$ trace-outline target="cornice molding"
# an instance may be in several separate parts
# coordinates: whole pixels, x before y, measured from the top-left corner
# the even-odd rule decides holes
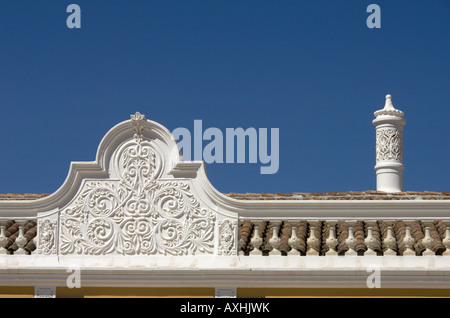
[[[427,256],[404,259],[396,256],[379,257],[375,256],[364,256],[293,257],[271,256],[261,263],[261,257],[216,256],[213,260],[209,258],[193,256],[183,257],[182,261],[169,256],[165,258],[155,258],[149,257],[140,260],[136,256],[131,262],[123,261],[112,264],[110,258],[87,257],[77,260],[77,265],[81,278],[81,287],[214,287],[219,286],[239,288],[367,288],[368,269],[377,268],[381,271],[381,288],[450,289],[450,270],[445,257]],[[12,256],[7,259],[0,259],[0,286],[29,286],[31,281],[36,286],[47,286],[66,287],[66,281],[74,267],[70,259],[60,262],[56,259],[27,256]],[[176,261],[178,266],[170,268],[166,265]]]

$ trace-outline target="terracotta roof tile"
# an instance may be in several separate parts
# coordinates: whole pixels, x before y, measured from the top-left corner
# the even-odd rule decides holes
[[[7,193],[9,194],[0,194],[0,200],[12,201],[13,200],[34,200],[46,197],[50,195],[51,194],[46,193],[38,194],[33,194],[29,193],[21,194]]]
[[[246,196],[251,197],[257,197],[261,195],[262,194],[254,193],[246,193]]]
[[[366,194],[385,194],[385,192],[373,190],[368,190],[364,191]]]
[[[18,248],[17,243],[16,245],[15,240],[19,234],[19,224],[12,220],[8,220],[5,225],[5,235],[8,239],[8,243],[5,247],[10,253],[14,253]],[[23,248],[29,253],[33,252],[36,248],[34,240],[37,234],[37,225],[35,221],[29,220],[24,226],[24,236],[27,240],[27,244]]]
[[[280,193],[278,192],[274,195],[279,196],[289,197],[293,195],[294,194],[288,193]]]
[[[355,195],[359,195],[357,196],[361,195],[365,195],[365,192],[353,191],[347,191],[346,194]]]
[[[261,194],[253,193],[232,193],[224,194],[232,198],[243,200],[265,200],[269,199],[274,200],[414,200],[418,199],[429,200],[450,200],[450,192],[442,192],[426,191],[422,192],[410,191],[394,193],[389,193],[378,191],[365,190],[365,191],[328,192],[324,193],[310,192],[312,193],[295,192],[290,194],[286,193],[259,193]]]

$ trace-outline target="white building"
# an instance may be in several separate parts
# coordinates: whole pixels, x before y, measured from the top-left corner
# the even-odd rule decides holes
[[[0,195],[0,296],[38,296],[74,297],[85,296],[176,296],[225,297],[308,296],[411,296],[415,295],[450,296],[450,192],[403,192],[403,112],[395,109],[388,94],[385,108],[375,112],[377,190],[360,192],[269,194],[221,194],[208,181],[203,162],[186,162],[182,160],[175,139],[166,128],[138,113],[112,128],[100,142],[95,162],[73,162],[64,184],[52,195]]]

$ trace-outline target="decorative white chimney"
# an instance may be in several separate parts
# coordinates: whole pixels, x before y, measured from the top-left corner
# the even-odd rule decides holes
[[[391,95],[387,95],[384,108],[375,112],[374,114],[376,118],[372,121],[376,129],[376,163],[375,168],[377,179],[377,191],[392,192],[399,192],[403,191],[403,173],[404,169],[403,160],[403,127],[406,123],[403,112],[394,108],[391,98]]]

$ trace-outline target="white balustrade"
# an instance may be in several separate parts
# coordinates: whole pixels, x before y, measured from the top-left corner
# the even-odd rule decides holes
[[[291,228],[290,236],[287,242],[291,249],[284,255],[291,256],[301,256],[300,247],[306,243],[306,256],[336,256],[343,252],[338,247],[339,242],[337,232],[338,219],[330,220],[307,220],[306,222],[309,227],[307,238],[303,236],[307,233],[303,233],[300,237],[299,227],[302,220],[296,219],[290,219],[283,225]],[[415,240],[412,234],[412,230],[415,220],[404,220],[405,232],[401,242],[397,242],[396,234],[394,232],[394,223],[397,221],[390,219],[384,220],[380,223],[374,219],[368,219],[362,220],[366,227],[366,236],[363,241],[367,249],[363,256],[378,256],[380,252],[381,244],[383,244],[384,251],[381,250],[382,256],[416,256],[415,245]],[[282,221],[278,220],[270,220],[270,227],[268,231],[272,236],[266,242],[272,249],[268,254],[271,256],[277,256],[282,255],[280,248],[281,242],[280,233]],[[250,240],[249,245],[251,250],[249,255],[263,255],[261,248],[264,242],[262,231],[265,223],[261,220],[251,220],[254,225],[253,234]],[[355,226],[359,220],[344,220],[348,230],[348,235],[344,242],[348,249],[344,253],[345,256],[357,256],[358,252],[356,250],[357,240],[355,236]],[[423,221],[425,235],[421,242],[427,249],[421,254],[425,256],[434,256],[437,254],[432,249],[436,243],[436,239],[431,236],[434,221],[428,219]],[[441,221],[446,225],[445,232],[445,236],[442,240],[442,244],[445,248],[442,256],[450,256],[450,219]],[[375,231],[382,222],[385,226],[385,231],[379,239],[374,235]],[[322,228],[328,230],[327,237],[318,237],[318,233],[322,233]],[[405,247],[403,253],[398,253],[398,243],[400,243]],[[244,240],[239,241],[239,249],[243,248]],[[321,252],[321,244],[324,244],[324,252]],[[238,254],[243,255],[241,251]]]

